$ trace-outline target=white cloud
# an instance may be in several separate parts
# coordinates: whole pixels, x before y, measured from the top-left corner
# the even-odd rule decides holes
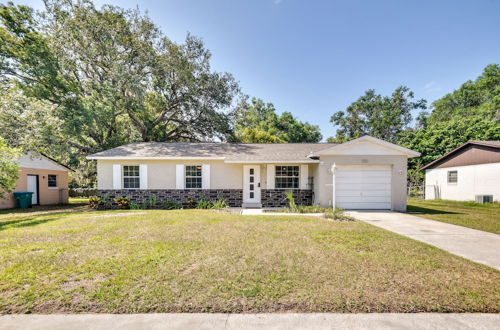
[[[435,81],[431,81],[424,85],[424,91],[428,93],[432,93],[436,92],[441,91],[442,87],[436,82]]]

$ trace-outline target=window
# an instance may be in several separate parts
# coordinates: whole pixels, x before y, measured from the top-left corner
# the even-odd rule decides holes
[[[139,166],[123,166],[123,185],[124,189],[139,189],[140,187],[140,181]]]
[[[57,186],[57,176],[52,174],[50,174],[47,176],[48,180],[48,187],[51,188],[56,188]]]
[[[448,171],[447,182],[450,183],[457,183],[458,179],[457,171]]]
[[[275,166],[275,189],[299,189],[299,166]]]
[[[185,181],[186,179],[185,185],[186,189],[201,189],[202,187],[202,166],[200,165],[195,165],[193,166],[186,166],[185,169]]]

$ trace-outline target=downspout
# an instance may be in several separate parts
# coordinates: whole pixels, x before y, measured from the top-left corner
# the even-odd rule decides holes
[[[336,169],[336,165],[334,162],[330,170],[331,170],[332,176],[332,207],[334,211],[336,207]]]

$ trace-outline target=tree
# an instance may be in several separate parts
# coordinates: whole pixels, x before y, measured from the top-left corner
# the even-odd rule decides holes
[[[232,135],[232,123],[229,110],[240,89],[231,74],[215,72],[210,67],[210,53],[199,39],[188,34],[184,43],[175,43],[162,34],[149,18],[138,11],[106,5],[98,9],[89,0],[46,0],[44,12],[38,14],[28,7],[11,3],[0,5],[0,87],[10,96],[3,100],[2,118],[8,118],[4,125],[0,124],[0,135],[20,137],[17,143],[28,149],[39,150],[74,168],[87,181],[93,178],[93,165],[85,160],[85,155],[135,141],[184,141],[225,140]]]
[[[276,115],[276,109],[272,103],[264,103],[262,99],[252,98],[250,103],[245,99],[242,100],[235,111],[235,131],[233,140],[238,142],[255,143],[277,143],[296,142],[294,143],[319,142],[322,137],[319,127],[298,120],[289,112],[284,112],[280,115]]]
[[[5,199],[7,194],[12,192],[15,188],[16,181],[19,177],[19,170],[18,166],[16,162],[20,155],[18,149],[9,148],[5,143],[4,139],[0,137],[0,198]]]
[[[400,86],[394,91],[390,97],[376,94],[374,89],[366,91],[364,95],[347,107],[346,111],[338,111],[332,116],[330,121],[335,125],[340,126],[337,130],[335,141],[345,141],[365,135],[370,135],[391,142],[397,142],[400,136],[409,126],[412,120],[411,112],[420,109],[426,109],[426,101],[422,99],[413,102],[414,94],[408,87]]]
[[[480,116],[487,119],[496,121],[500,120],[500,65],[496,64],[491,64],[485,67],[481,75],[474,81],[467,81],[456,90],[433,102],[432,106],[433,110],[428,120],[430,123],[450,120],[450,118],[457,116],[465,117],[472,116]]]
[[[226,112],[239,88],[230,74],[213,72],[210,67],[210,53],[199,39],[188,35],[184,44],[176,44],[163,35],[150,19],[136,10],[127,10],[107,5],[98,10],[90,1],[55,0],[46,2],[46,10],[39,17],[28,7],[9,4],[0,6],[0,35],[4,41],[0,47],[0,75],[5,79],[14,80],[27,96],[50,102],[56,107],[55,116],[62,120],[62,131],[68,138],[68,143],[80,152],[89,153],[113,147],[132,141],[164,141],[224,139],[232,133]]]

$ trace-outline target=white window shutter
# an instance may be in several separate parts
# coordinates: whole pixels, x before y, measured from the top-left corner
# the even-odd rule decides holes
[[[185,189],[185,169],[184,164],[176,164],[176,189]]]
[[[301,165],[300,168],[300,189],[307,189],[308,179],[309,174],[308,173],[308,165]]]
[[[267,165],[267,189],[275,189],[275,165]]]
[[[121,164],[114,164],[112,165],[113,171],[113,189],[120,190],[118,189],[122,189],[122,171]]]
[[[210,165],[206,164],[203,164],[202,167],[202,189],[210,189]]]
[[[140,172],[140,189],[148,189],[148,168],[147,164],[140,164],[139,168]]]

